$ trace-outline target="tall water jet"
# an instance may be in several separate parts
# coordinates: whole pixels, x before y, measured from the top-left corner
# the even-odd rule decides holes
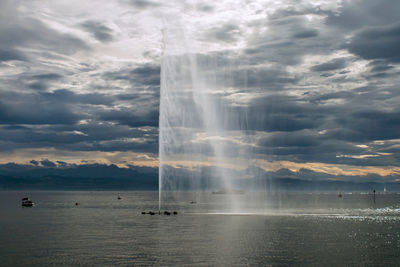
[[[192,192],[192,198],[196,197],[195,193],[200,191],[224,193],[226,202],[230,204],[224,207],[227,211],[238,211],[241,205],[239,193],[243,192],[243,180],[251,176],[249,172],[252,159],[250,155],[251,143],[248,133],[248,109],[240,104],[232,100],[232,96],[243,90],[247,82],[247,73],[238,66],[233,58],[237,58],[237,52],[230,50],[221,50],[210,51],[193,41],[193,35],[185,28],[185,24],[175,19],[171,19],[164,22],[163,39],[163,53],[161,69],[161,81],[159,131],[159,210],[163,202],[168,206],[184,201],[183,192]]]

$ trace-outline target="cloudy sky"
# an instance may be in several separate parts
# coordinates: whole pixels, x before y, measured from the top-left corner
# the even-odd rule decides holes
[[[233,136],[220,142],[229,142],[239,150],[241,146],[251,148],[252,163],[266,170],[290,169],[294,171],[304,168],[323,173],[350,175],[359,180],[372,174],[378,174],[390,180],[400,179],[400,67],[400,2],[396,0],[310,1],[287,0],[275,1],[158,1],[136,0],[90,1],[0,0],[0,162],[28,163],[32,160],[63,161],[69,163],[112,163],[120,165],[158,166],[158,128],[160,89],[160,70],[165,38],[165,28],[178,23],[186,31],[185,40],[176,40],[178,48],[190,42],[190,52],[234,66],[229,72],[229,88],[217,94],[227,114],[246,114],[247,131],[252,138],[246,142]],[[235,157],[230,163],[241,160]],[[197,164],[210,164],[204,161]]]

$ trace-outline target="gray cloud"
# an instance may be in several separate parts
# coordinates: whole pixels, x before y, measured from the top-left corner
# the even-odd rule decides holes
[[[156,7],[160,5],[161,4],[152,1],[144,0],[130,0],[129,3],[136,8],[141,9],[145,9],[153,7]]]
[[[197,10],[202,11],[200,12],[211,13],[214,11],[214,7],[208,3],[206,4],[207,3],[202,3],[198,2],[196,6]]]
[[[70,124],[75,122],[84,116],[78,114],[72,110],[69,106],[64,103],[60,102],[55,103],[50,101],[41,99],[38,95],[30,95],[26,94],[21,96],[12,95],[4,99],[0,100],[0,124],[56,124],[63,123]]]
[[[383,26],[377,27],[373,27],[362,30],[355,35],[348,46],[349,51],[365,59],[382,59],[386,60],[390,62],[400,62],[400,50],[398,49],[398,45],[400,42],[400,24],[393,25]]]
[[[112,29],[111,29],[100,22],[96,21],[86,21],[80,24],[86,31],[90,32],[93,36],[93,37],[102,42],[109,42],[113,40],[114,38]]]
[[[339,59],[335,59],[328,62],[316,65],[311,68],[311,71],[321,72],[322,71],[330,71],[344,68],[347,64],[347,62],[345,58],[337,58]]]
[[[82,40],[69,34],[60,33],[48,27],[39,20],[31,18],[26,18],[22,20],[18,20],[13,24],[8,23],[0,27],[0,36],[5,36],[8,38],[0,38],[0,49],[12,49],[17,46],[21,47],[21,46],[45,50],[48,49],[60,53],[69,55],[81,50],[89,50],[89,46]],[[64,44],[61,47],[60,43]]]
[[[77,120],[85,118],[87,116],[78,113],[78,109],[74,108],[78,104],[101,105],[108,105],[112,104],[114,100],[112,97],[96,93],[90,94],[76,94],[71,91],[65,89],[61,89],[50,93],[46,92],[30,93],[25,93],[3,92],[0,94],[2,97],[0,101],[0,123],[5,124],[71,124],[75,123]]]
[[[204,37],[204,39],[209,41],[209,40],[226,42],[229,43],[237,41],[237,39],[240,34],[240,30],[236,23],[229,23],[224,25],[208,30]]]
[[[28,87],[36,90],[43,91],[47,89],[48,87],[46,83],[40,82],[32,82],[34,83],[30,83],[28,86]]]
[[[135,68],[128,68],[117,71],[112,72],[108,72],[103,75],[104,79],[121,80],[125,80],[130,82],[134,86],[160,86],[160,65],[147,64],[143,64]]]
[[[3,61],[19,60],[21,61],[26,60],[26,58],[22,52],[17,51],[13,49],[8,48],[7,50],[3,49],[0,48],[0,62]]]
[[[309,30],[304,30],[296,33],[292,36],[295,38],[309,38],[318,36],[319,33],[318,30],[312,29],[307,29]]]
[[[321,142],[316,135],[312,133],[302,132],[280,132],[259,140],[258,145],[262,146],[285,147],[305,147],[316,146]]]
[[[41,74],[33,75],[32,78],[38,80],[57,80],[62,78],[63,76],[57,73],[44,73],[46,74]]]
[[[398,22],[398,12],[400,9],[400,2],[395,0],[384,0],[380,1],[368,0],[359,0],[355,1],[343,1],[342,6],[338,12],[327,12],[326,24],[337,27],[346,32],[360,29],[364,27],[387,25]]]
[[[400,150],[389,141],[400,138],[398,74],[399,52],[399,1],[344,1],[340,10],[328,10],[305,3],[292,2],[266,17],[261,9],[255,21],[234,22],[235,18],[210,25],[207,29],[199,29],[197,38],[225,47],[241,40],[244,47],[241,51],[221,51],[196,55],[200,66],[206,66],[203,71],[207,80],[215,81],[215,87],[219,91],[212,100],[218,108],[213,111],[225,118],[219,126],[229,131],[244,130],[250,139],[255,138],[254,157],[301,162],[322,162],[361,165],[398,166],[400,161]],[[0,88],[0,151],[8,151],[19,148],[34,148],[53,147],[61,150],[84,151],[133,151],[157,153],[160,86],[160,58],[157,44],[139,52],[144,58],[118,58],[117,54],[127,52],[114,45],[115,34],[108,25],[117,25],[124,31],[117,38],[131,37],[139,32],[124,28],[125,18],[114,23],[113,19],[75,17],[69,26],[72,33],[86,31],[112,51],[110,64],[105,64],[103,54],[91,49],[85,41],[70,33],[63,33],[50,26],[36,12],[26,17],[18,15],[18,8],[11,3],[2,1],[0,11],[0,67],[5,69]],[[193,108],[196,104],[188,95],[181,93],[175,96],[182,122],[183,129],[175,136],[189,143],[193,138],[193,132],[205,124]],[[128,2],[135,10],[160,10],[161,4],[152,1],[133,0]],[[180,147],[181,151],[199,151],[210,156],[213,150],[205,143]],[[217,6],[200,3],[194,6],[194,10],[204,16],[217,11]],[[245,145],[231,142],[229,152],[235,156]],[[309,56],[318,56],[319,64],[309,67]],[[355,55],[329,60],[343,54],[344,49]],[[190,69],[176,69],[185,78]],[[345,157],[349,155],[360,156],[365,154],[375,155],[367,158]],[[354,67],[365,65],[358,60],[369,60],[366,69]],[[374,140],[382,140],[383,145],[374,145]],[[382,156],[377,152],[394,153]],[[142,39],[152,38],[151,33]]]
[[[158,126],[158,110],[151,110],[148,112],[140,112],[143,114],[137,114],[133,113],[131,109],[123,108],[125,109],[116,109],[105,111],[100,111],[98,114],[100,120],[113,121],[123,125],[127,125],[131,127],[150,126]]]

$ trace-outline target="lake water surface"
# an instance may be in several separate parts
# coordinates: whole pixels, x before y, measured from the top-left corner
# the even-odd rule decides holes
[[[236,213],[226,212],[226,195],[201,194],[187,193],[186,199],[166,209],[179,211],[178,216],[141,215],[142,211],[156,210],[158,206],[158,192],[108,192],[48,191],[44,192],[0,191],[0,266],[185,266],[280,266],[284,265],[309,266],[333,265],[344,266],[395,266],[400,264],[400,194],[378,194],[374,205],[372,194],[345,194],[340,198],[335,194],[280,193],[261,195],[247,193],[239,197],[241,202],[251,201],[252,207],[243,207]],[[21,208],[21,197],[29,196],[36,204],[33,208]],[[122,199],[116,199],[119,193]]]

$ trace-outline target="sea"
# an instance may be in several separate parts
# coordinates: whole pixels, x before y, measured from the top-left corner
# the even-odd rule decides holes
[[[148,215],[148,211],[158,211],[158,192],[118,191],[0,191],[0,266],[400,266],[400,193],[376,194],[375,199],[371,192],[359,193],[342,193],[342,197],[338,197],[338,193],[270,193],[257,196],[248,192],[234,198],[241,203],[251,200],[252,207],[243,206],[235,211],[227,209],[231,197],[226,194],[190,193],[172,206],[163,205],[162,215]],[[36,204],[32,207],[21,207],[22,197],[28,197]],[[163,215],[164,210],[177,211],[177,215]]]

